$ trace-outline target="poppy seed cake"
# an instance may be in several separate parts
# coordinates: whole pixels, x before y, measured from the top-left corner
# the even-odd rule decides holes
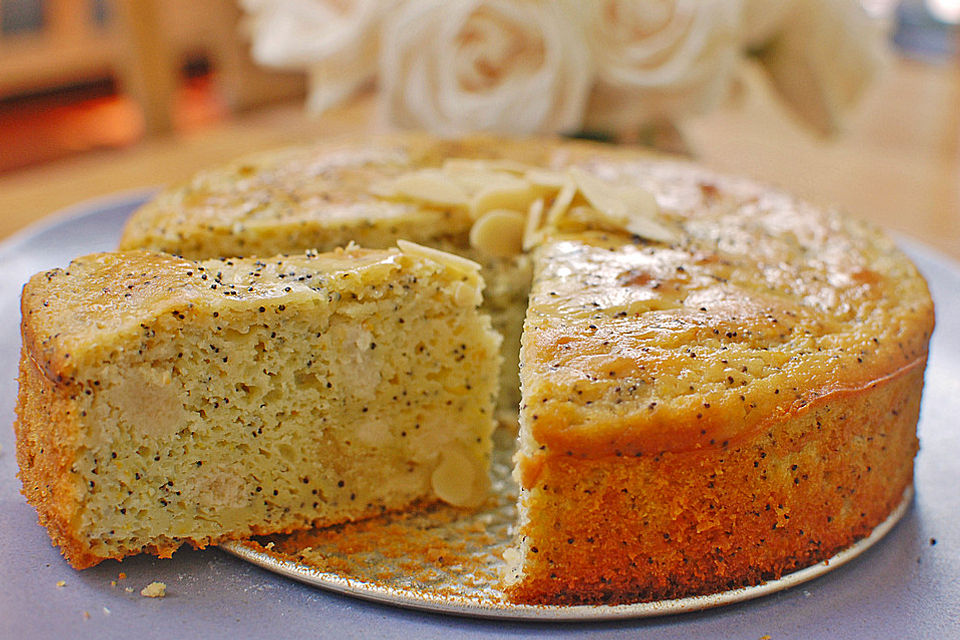
[[[301,250],[354,240],[379,246],[403,236],[484,262],[488,310],[505,339],[500,412],[522,399],[515,474],[520,486],[515,546],[506,553],[504,591],[515,602],[547,604],[620,603],[674,598],[755,585],[827,559],[865,537],[891,514],[911,487],[923,374],[935,315],[925,281],[910,262],[882,232],[832,211],[819,209],[771,188],[632,149],[580,142],[479,137],[451,141],[412,135],[338,142],[263,156],[203,173],[187,185],[169,190],[134,216],[124,234],[123,246],[151,248],[194,257]]]
[[[71,564],[78,569],[145,550],[167,557],[184,542],[200,547],[220,541],[357,519],[422,500],[472,506],[485,499],[500,341],[478,309],[482,283],[472,262],[406,243],[402,251],[349,250],[326,254],[196,262],[148,251],[96,254],[33,277],[24,289],[17,452],[24,492]]]

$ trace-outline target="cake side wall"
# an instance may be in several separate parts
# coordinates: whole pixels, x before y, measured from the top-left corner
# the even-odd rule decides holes
[[[913,477],[913,460],[918,446],[916,432],[924,370],[923,362],[869,388],[817,402],[743,441],[719,448],[632,457],[607,457],[594,460],[555,455],[545,460],[535,485],[521,496],[526,518],[520,532],[524,554],[521,580],[507,588],[511,600],[530,603],[610,603],[665,599],[710,593],[760,583],[826,559],[869,534],[896,507]]]
[[[23,495],[37,511],[39,524],[47,528],[54,546],[59,546],[63,554],[74,568],[85,568],[94,565],[102,559],[90,553],[87,544],[77,530],[75,521],[82,493],[81,480],[76,468],[76,443],[78,430],[77,405],[69,388],[48,378],[29,354],[29,343],[25,342],[21,355],[19,369],[19,388],[15,422],[16,452]]]

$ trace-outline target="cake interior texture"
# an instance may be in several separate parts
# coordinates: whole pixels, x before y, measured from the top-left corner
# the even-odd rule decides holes
[[[476,272],[460,264],[453,268],[414,253],[354,251],[267,259],[219,260],[201,263],[145,252],[94,255],[74,261],[67,269],[38,274],[25,288],[23,302],[25,326],[17,426],[18,452],[24,491],[70,562],[79,568],[146,550],[167,556],[185,542],[201,547],[214,542],[356,519],[422,501],[444,500],[458,506],[472,506],[485,498],[498,364],[499,339],[479,312],[480,286]]]

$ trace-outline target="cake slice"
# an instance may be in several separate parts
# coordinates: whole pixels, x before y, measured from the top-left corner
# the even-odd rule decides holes
[[[485,499],[499,360],[499,338],[479,310],[482,282],[473,262],[405,242],[402,250],[379,251],[350,249],[333,253],[199,262],[143,251],[97,254],[33,277],[23,289],[20,384],[15,431],[23,492],[70,563],[77,569],[144,551],[167,557],[185,542],[198,548],[221,541],[358,519],[421,501],[443,500],[457,506],[473,506]]]
[[[917,423],[928,343],[933,329],[933,307],[925,282],[908,259],[875,229],[745,182],[722,178],[683,163],[635,161],[609,162],[600,156],[583,169],[606,182],[608,195],[639,187],[648,190],[662,206],[663,242],[640,238],[624,229],[549,232],[534,256],[536,271],[523,335],[521,430],[516,472],[521,488],[516,548],[508,552],[507,593],[517,602],[558,604],[637,602],[712,593],[759,583],[824,560],[867,535],[897,507],[912,483]]]

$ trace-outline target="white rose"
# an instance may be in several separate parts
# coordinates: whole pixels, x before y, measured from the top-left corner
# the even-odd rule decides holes
[[[582,4],[587,37],[594,57],[598,79],[590,98],[586,118],[587,128],[618,133],[630,132],[648,123],[660,120],[674,120],[687,113],[704,111],[716,105],[727,92],[740,52],[741,0],[590,0]]]
[[[376,75],[380,14],[394,2],[379,0],[241,0],[248,14],[252,38],[252,55],[257,62],[266,66],[307,71],[310,84],[307,106],[310,111],[320,112],[350,96],[361,86]]]
[[[820,133],[833,134],[841,130],[845,119],[864,94],[869,85],[884,66],[887,53],[880,24],[871,20],[863,10],[859,0],[795,0],[779,32],[760,52],[758,58],[769,74],[776,91],[801,119]]]
[[[380,115],[388,124],[429,130],[442,135],[456,135],[474,129],[509,133],[560,132],[579,129],[591,77],[590,56],[576,23],[564,17],[561,5],[552,1],[467,0],[425,0],[404,3],[384,24],[380,68]]]

